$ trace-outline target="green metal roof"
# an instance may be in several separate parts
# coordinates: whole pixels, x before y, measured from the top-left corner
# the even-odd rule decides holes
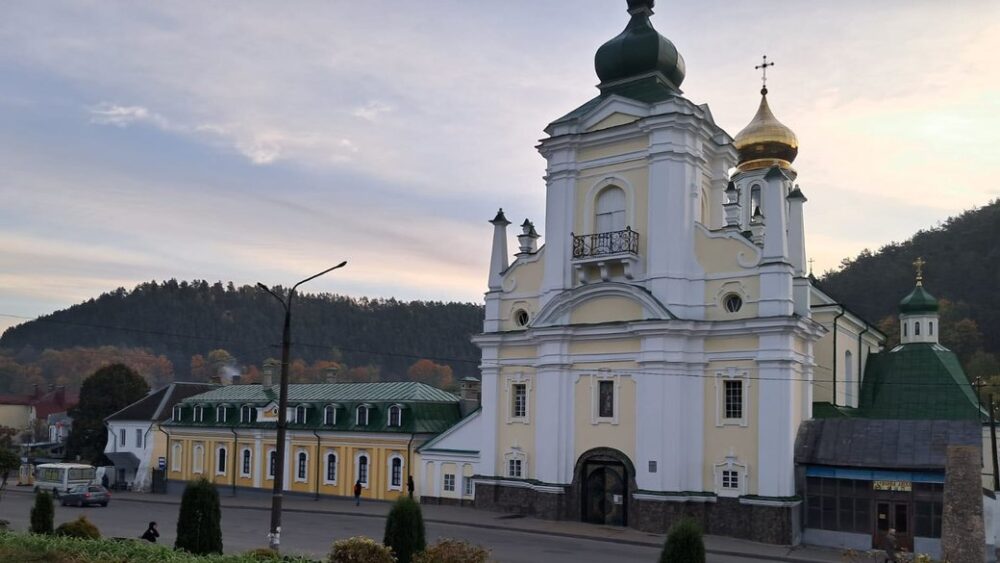
[[[459,398],[453,394],[419,382],[406,381],[402,382],[290,384],[289,385],[289,406],[299,403],[358,401],[381,402],[458,402]],[[252,403],[265,404],[278,398],[279,385],[265,387],[261,385],[229,385],[185,399],[182,403],[211,403],[230,402],[243,404]]]
[[[900,303],[899,308],[900,312],[905,313],[935,312],[939,309],[938,301],[924,289],[922,285],[917,285]]]
[[[685,77],[685,63],[675,46],[667,39],[658,33],[650,22],[649,17],[652,13],[652,2],[638,2],[629,6],[631,18],[625,29],[618,35],[601,46],[595,56],[595,69],[603,85],[655,73],[662,75],[673,89],[679,88]]]
[[[852,417],[874,419],[925,420],[980,420],[984,413],[954,353],[939,344],[927,343],[912,343],[898,346],[887,352],[870,354],[866,367],[857,410],[820,403],[814,403],[814,418]]]

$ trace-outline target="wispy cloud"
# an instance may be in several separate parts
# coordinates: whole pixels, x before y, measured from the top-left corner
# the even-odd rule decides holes
[[[394,109],[389,105],[380,101],[374,100],[364,105],[353,110],[351,115],[370,121],[375,121],[384,114],[391,112]]]
[[[106,125],[112,125],[124,128],[136,123],[141,123],[145,122],[154,124],[162,128],[168,128],[168,122],[163,116],[153,112],[142,106],[123,106],[107,102],[103,102],[91,108],[90,107],[91,123]]]

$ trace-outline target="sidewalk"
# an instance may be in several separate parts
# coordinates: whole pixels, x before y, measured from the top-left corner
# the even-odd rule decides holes
[[[597,541],[655,547],[663,545],[666,536],[641,532],[633,529],[595,525],[572,521],[553,521],[453,506],[422,505],[424,520],[432,523],[479,528],[488,528],[540,535],[549,535]],[[718,536],[704,536],[708,553],[798,563],[837,563],[842,561],[840,551],[832,549],[801,546],[793,547],[764,544]],[[363,500],[361,506],[355,507],[352,499],[338,499],[324,498],[317,500],[300,496],[284,496],[283,511],[305,513],[345,515],[357,517],[384,518],[392,505],[386,502]],[[227,496],[227,491],[220,490],[220,500],[223,507],[265,511],[270,510],[270,496],[259,493],[242,491],[235,496]],[[114,492],[112,502],[127,502],[169,504],[179,505],[180,496],[125,492]],[[31,492],[10,487],[7,492]]]

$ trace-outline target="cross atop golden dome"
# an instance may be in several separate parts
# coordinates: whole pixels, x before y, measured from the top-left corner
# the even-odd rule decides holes
[[[756,114],[749,124],[735,136],[734,145],[739,154],[738,168],[743,171],[766,168],[776,165],[788,170],[798,153],[798,141],[794,132],[778,120],[771,111],[767,99],[766,76],[767,68],[774,65],[764,55],[762,64],[754,67],[762,70],[762,78],[761,101]]]

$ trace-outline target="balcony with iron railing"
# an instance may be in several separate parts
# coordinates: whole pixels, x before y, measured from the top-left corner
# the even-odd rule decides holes
[[[579,235],[571,233],[573,243],[572,254],[574,265],[581,283],[587,283],[587,266],[593,265],[599,269],[601,280],[609,281],[614,264],[621,264],[624,276],[628,279],[632,279],[638,262],[639,240],[639,233],[626,226],[625,230]]]

